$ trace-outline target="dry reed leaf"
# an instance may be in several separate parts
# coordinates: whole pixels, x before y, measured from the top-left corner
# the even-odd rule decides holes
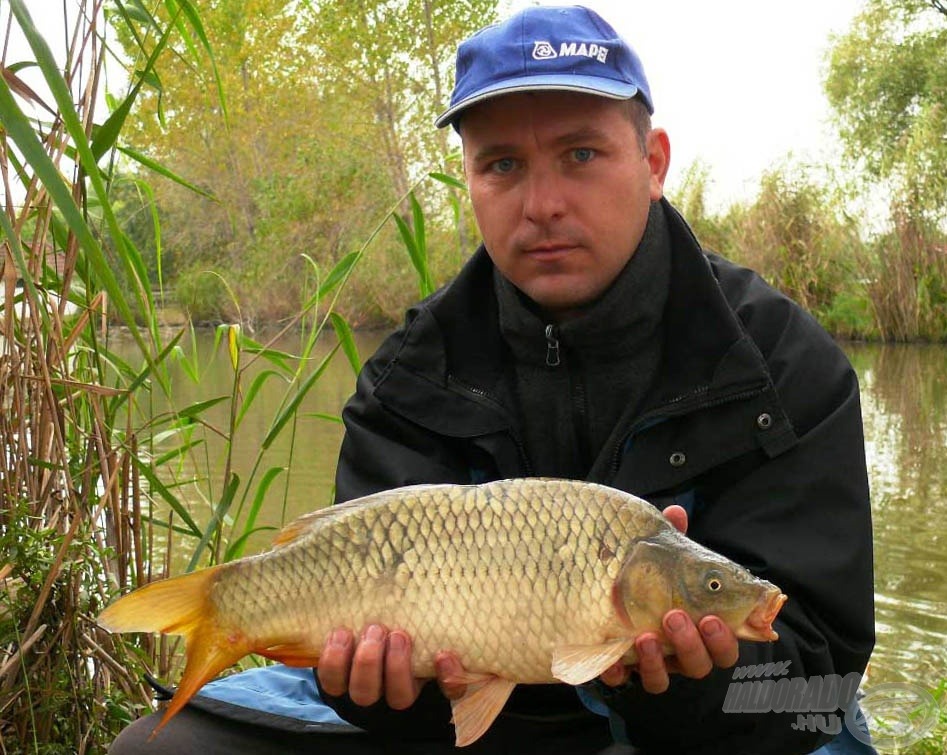
[[[15,73],[5,66],[0,66],[3,77],[10,89],[21,97],[40,106],[55,118],[57,117],[56,111],[49,107],[37,93],[18,77]]]

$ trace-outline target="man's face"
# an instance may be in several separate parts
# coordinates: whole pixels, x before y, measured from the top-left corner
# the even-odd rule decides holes
[[[611,284],[637,248],[645,228],[651,201],[661,199],[669,156],[668,136],[661,130],[651,131],[644,155],[624,103],[600,97],[566,92],[538,92],[503,95],[472,107],[461,117],[460,128],[464,151],[464,166],[473,207],[487,251],[500,272],[555,319],[563,319],[598,298]]]

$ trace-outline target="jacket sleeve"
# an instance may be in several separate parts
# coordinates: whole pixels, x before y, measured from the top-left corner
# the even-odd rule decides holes
[[[799,440],[793,448],[769,459],[761,451],[736,460],[716,471],[712,494],[698,504],[691,519],[688,535],[780,586],[789,598],[774,625],[780,639],[773,643],[741,642],[737,668],[788,661],[788,678],[812,679],[863,673],[874,643],[872,544],[869,495],[857,378],[843,353],[810,317],[786,301],[769,313],[755,313],[749,327],[771,335],[754,337]],[[700,681],[673,675],[670,691],[661,695],[649,695],[634,682],[619,690],[597,690],[626,728],[631,741],[646,751],[810,753],[833,736],[801,720],[797,712],[737,712],[753,705],[735,695],[752,677],[737,681],[733,669],[718,669]],[[830,730],[842,720],[855,689],[850,689],[848,697],[824,713]],[[690,726],[667,726],[684,715],[692,722]],[[803,715],[820,712],[802,705]]]

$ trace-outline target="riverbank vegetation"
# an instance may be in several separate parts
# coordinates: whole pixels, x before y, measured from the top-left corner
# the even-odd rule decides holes
[[[299,409],[332,358],[360,367],[352,326],[395,322],[407,304],[449,279],[477,243],[451,136],[430,127],[434,112],[447,100],[455,43],[499,12],[494,1],[395,0],[372,4],[221,0],[210,7],[184,0],[143,3],[74,0],[60,33],[66,48],[51,50],[24,0],[9,0],[0,15],[29,42],[28,59],[2,59],[0,176],[7,200],[0,221],[0,753],[101,753],[121,726],[151,705],[143,672],[175,678],[176,646],[164,640],[113,638],[96,627],[95,616],[114,595],[169,573],[173,561],[193,568],[240,556],[259,527],[261,506],[277,507],[295,463],[294,430],[302,420],[338,422],[334,416],[302,417]],[[696,168],[676,199],[708,246],[757,268],[841,335],[885,339],[946,338],[945,187],[925,166],[944,164],[944,56],[924,54],[943,42],[947,19],[917,3],[871,0],[847,37],[837,40],[827,86],[857,175],[836,186],[788,166],[763,176],[755,201],[709,213],[706,175]],[[194,344],[192,322],[217,322],[215,352],[233,371],[229,392],[186,404],[180,381],[200,384],[205,367]],[[242,424],[265,382],[282,386],[282,398],[269,411],[262,442]],[[873,81],[877,103],[888,107],[887,137],[876,143],[864,133],[877,113],[858,109]],[[298,338],[292,354],[254,336],[266,324]],[[241,475],[232,468],[233,449],[253,445],[258,463]],[[165,328],[161,312],[168,301],[192,318],[179,327]],[[103,75],[119,60],[127,83],[107,93]],[[115,325],[138,346],[134,360],[117,354]],[[896,64],[907,66],[889,97],[881,71]],[[277,439],[289,449],[278,466],[263,460]],[[859,203],[881,210],[870,224],[852,211]],[[224,441],[221,456],[206,452],[210,435]]]
[[[408,160],[395,149],[408,99],[433,103],[407,50],[377,49],[371,77],[358,46],[384,45],[397,26],[391,17],[372,18],[374,33],[366,32],[363,19],[345,17],[342,3],[320,5],[318,49],[310,37],[280,46],[276,37],[293,29],[295,3],[253,5],[273,24],[270,36],[243,3],[219,4],[212,15],[185,0],[166,0],[151,14],[139,3],[114,3],[103,18],[99,2],[78,2],[62,28],[66,50],[51,49],[24,0],[12,0],[6,22],[16,27],[30,45],[29,61],[3,60],[0,106],[4,137],[0,171],[8,201],[0,218],[3,239],[0,326],[0,753],[101,753],[124,724],[152,705],[144,672],[174,679],[178,646],[161,639],[111,637],[96,626],[95,617],[113,596],[166,574],[239,557],[258,530],[262,505],[278,508],[294,466],[296,429],[300,421],[339,422],[336,416],[308,417],[299,409],[333,359],[344,359],[356,373],[361,365],[349,323],[339,314],[339,296],[363,298],[372,279],[363,260],[387,235],[408,250],[395,273],[376,266],[374,276],[398,277],[414,296],[429,294],[434,274],[427,223],[418,200],[428,193],[457,194],[460,187],[445,175],[423,186],[398,168]],[[171,289],[191,293],[187,306],[208,306],[206,318],[230,316],[231,323],[218,328],[213,358],[225,360],[233,376],[229,393],[187,403],[187,384],[201,385],[206,368],[191,327],[163,328],[160,305]],[[446,68],[447,50],[480,23],[477,4],[414,3],[410,40],[433,39],[438,51],[427,58]],[[186,119],[217,152],[201,152],[194,165],[216,165],[210,176],[191,171],[186,160],[157,161],[137,139],[137,112],[152,112],[166,133]],[[103,65],[117,36],[129,61],[128,84],[102,114]],[[265,383],[282,386],[281,399],[268,407],[265,432],[242,424]],[[283,58],[293,59],[298,81],[279,81],[285,92],[282,107],[253,91],[254,82],[283,75]],[[388,160],[344,157],[361,138],[393,144]],[[334,43],[338,74],[316,95],[313,75]],[[192,224],[177,225],[169,196],[200,207]],[[178,73],[183,90],[207,95],[190,103],[164,94],[164,85]],[[365,95],[348,109],[326,92],[351,86]],[[239,473],[231,461],[238,446],[251,447],[258,461]],[[264,343],[248,331],[263,318],[279,327]],[[288,332],[299,344],[292,352],[270,346]],[[245,48],[246,61],[236,73],[227,54]],[[113,346],[118,337],[135,343],[134,358]],[[307,182],[324,193],[293,194],[293,184]],[[268,301],[292,300],[293,310],[270,310]],[[266,450],[280,444],[280,463],[266,462]],[[330,502],[330,490],[313,495],[313,507]],[[334,145],[311,138],[331,128]],[[279,145],[285,159],[265,153],[267,144]],[[354,76],[364,74],[376,85],[370,92]],[[331,39],[330,31],[364,37]],[[182,243],[194,254],[175,256]],[[223,453],[208,452],[210,438]]]
[[[451,40],[463,26],[476,26],[497,3],[455,4],[450,12],[420,3],[396,14],[394,3],[357,13],[343,4],[327,3],[287,20],[285,0],[271,0],[255,8],[254,35],[243,34],[249,18],[219,11],[204,16],[218,65],[195,70],[193,61],[177,58],[163,65],[159,86],[142,88],[137,108],[129,114],[125,137],[154,160],[205,190],[199,196],[185,183],[154,176],[151,193],[125,192],[119,213],[152,269],[151,282],[172,287],[177,305],[199,321],[231,321],[240,316],[248,326],[290,318],[303,299],[298,284],[303,252],[329,266],[363,238],[372,219],[413,187],[426,216],[430,271],[435,285],[449,280],[478,242],[464,193],[422,180],[432,170],[460,176],[456,138],[430,126],[450,87]],[[698,165],[672,194],[706,246],[751,267],[812,311],[838,337],[896,341],[947,339],[947,192],[942,167],[945,158],[944,55],[947,18],[932,4],[903,0],[871,0],[846,34],[832,41],[824,89],[837,117],[839,163],[832,171],[800,164],[791,158],[761,176],[755,197],[710,213],[712,177]],[[340,306],[353,324],[390,326],[418,296],[394,223],[385,229]],[[402,201],[398,215],[411,225],[409,207]],[[155,248],[155,222],[161,223],[161,249]]]

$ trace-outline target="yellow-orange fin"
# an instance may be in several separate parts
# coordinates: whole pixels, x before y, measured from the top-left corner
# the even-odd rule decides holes
[[[180,684],[161,721],[153,733],[164,726],[206,682],[250,652],[249,644],[242,632],[220,627],[210,601],[211,591],[222,567],[218,566],[181,576],[149,584],[119,599],[104,610],[98,617],[98,624],[112,632],[158,632],[184,636],[186,649],[186,665]]]
[[[277,534],[272,543],[273,548],[279,548],[295,541],[317,527],[321,526],[343,515],[353,509],[364,505],[364,499],[356,499],[356,500],[329,506],[303,515],[285,525]]]
[[[439,679],[440,682],[452,685],[475,685],[485,683],[495,678],[494,674],[479,672],[474,672],[465,670],[461,670],[449,674]]]
[[[218,675],[250,652],[249,644],[243,634],[222,632],[217,626],[200,626],[194,633],[186,636],[186,660],[185,669],[178,687],[161,720],[152,733],[152,737],[169,722],[172,717],[184,707],[203,685]]]
[[[271,645],[263,647],[254,646],[252,652],[293,667],[317,667],[322,650],[322,646],[308,639],[295,642],[287,642],[276,645]]]
[[[150,583],[120,598],[100,613],[97,620],[100,626],[112,632],[160,632],[166,634],[188,635],[208,611],[207,604],[210,591],[222,566],[216,566],[181,576]]]
[[[328,506],[303,515],[287,524],[276,536],[273,542],[273,547],[278,548],[294,542],[310,532],[346,515],[353,510],[362,510],[387,506],[391,498],[399,498],[414,492],[418,492],[433,486],[428,484],[421,484],[413,486],[382,491],[342,503]]]
[[[577,685],[584,683],[598,676],[624,656],[634,645],[634,638],[617,638],[600,644],[592,645],[565,645],[554,648],[551,668],[553,676],[568,684]]]
[[[461,747],[471,744],[481,737],[488,729],[499,714],[516,685],[513,681],[493,676],[490,680],[477,685],[470,686],[464,696],[451,702],[452,712],[452,721],[455,727],[456,746]]]

